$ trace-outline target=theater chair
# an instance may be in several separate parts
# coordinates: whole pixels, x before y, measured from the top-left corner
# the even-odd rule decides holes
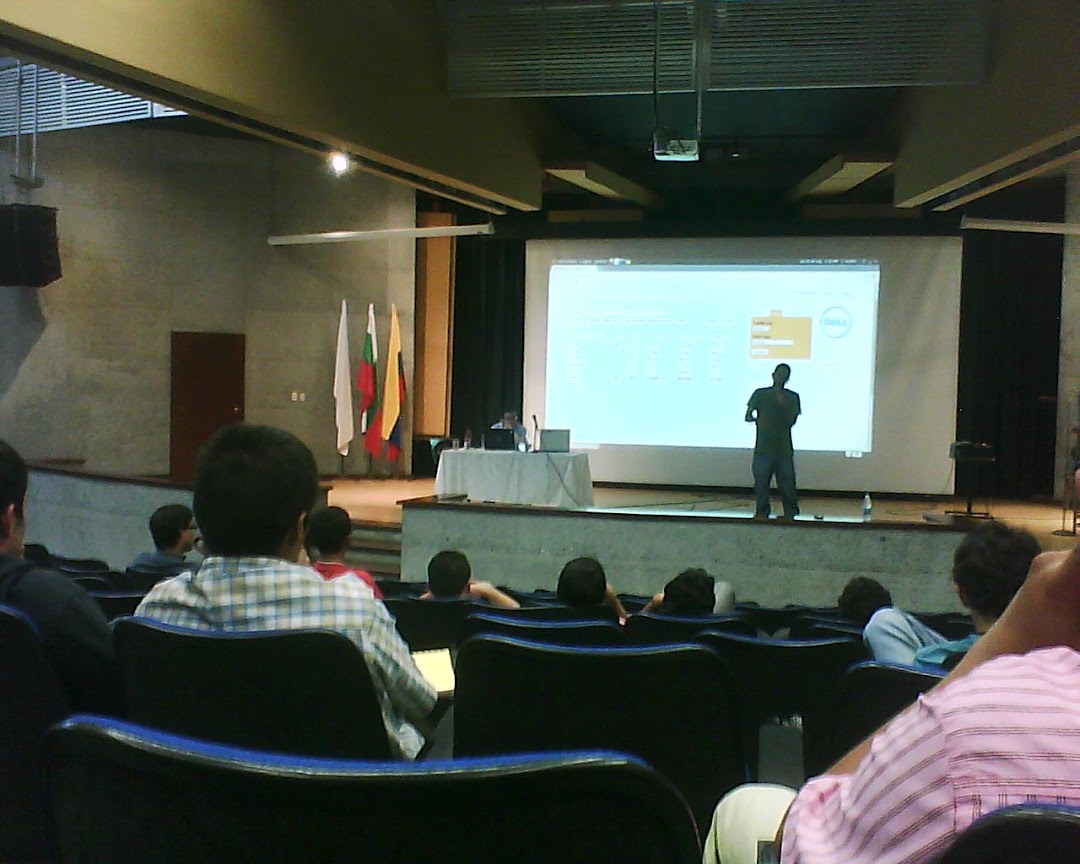
[[[873,662],[862,662],[852,666],[836,681],[830,711],[815,718],[804,727],[804,740],[806,744],[806,770],[809,775],[819,774],[856,745],[942,680],[944,676],[923,669]]]
[[[581,646],[609,646],[626,645],[626,638],[621,628],[614,621],[588,620],[558,620],[554,621],[523,619],[510,610],[508,614],[484,613],[473,614],[466,618],[459,633],[458,642],[461,643],[476,635],[502,635],[515,638],[560,645]]]
[[[868,657],[862,642],[853,639],[787,640],[744,636],[707,630],[698,637],[698,641],[716,651],[735,673],[740,711],[743,722],[743,738],[752,771],[757,774],[758,743],[761,726],[796,717],[796,725],[812,726],[824,722],[821,718],[831,716],[830,702],[837,682],[848,667]],[[817,764],[821,758],[818,754],[806,753],[804,740],[804,763]]]
[[[948,850],[937,860],[935,864],[1049,864],[1080,861],[1080,809],[1055,805],[1051,803],[1031,803],[999,809],[980,818],[965,830]]]
[[[467,599],[445,599],[421,600],[415,597],[387,597],[384,602],[388,610],[395,619],[398,632],[413,652],[453,647],[463,623],[468,615],[489,607]]]
[[[699,826],[707,827],[715,805],[722,795],[746,779],[731,673],[715,653],[699,645],[680,644],[651,647],[593,648],[555,646],[497,636],[477,636],[461,644],[457,660],[454,727],[454,755],[469,756],[586,748],[616,749],[639,756],[672,781],[687,799]]]
[[[145,618],[119,618],[113,626],[117,655],[124,681],[130,719],[158,729],[217,742],[272,751],[345,758],[390,758],[391,752],[372,679],[360,650],[344,634],[322,630],[307,630],[230,633],[202,631],[162,624]]]
[[[99,606],[107,619],[111,621],[121,617],[133,615],[138,606],[146,595],[144,591],[109,591],[91,590],[91,595]]]
[[[47,656],[37,628],[27,616],[12,607],[0,605],[0,709],[0,861],[32,862],[53,860],[41,747],[45,731],[68,714],[68,706],[59,681]]]
[[[616,618],[614,611],[608,605],[601,605],[584,608],[576,607],[558,603],[544,603],[546,604],[520,608],[516,610],[498,610],[499,614],[537,621],[546,620],[558,621],[601,620],[615,622]]]
[[[315,759],[228,748],[101,717],[77,715],[51,730],[47,738],[49,791],[62,860],[93,864],[128,861],[234,864],[241,862],[469,862],[473,864],[523,864],[619,862],[623,864],[696,864],[700,859],[697,835],[687,805],[670,783],[638,759],[612,752],[582,752],[412,763]]]
[[[630,616],[625,626],[628,642],[639,645],[651,645],[693,641],[697,635],[706,630],[716,630],[752,636],[756,635],[756,629],[738,613],[718,615],[688,616],[678,616],[655,613],[639,613]]]

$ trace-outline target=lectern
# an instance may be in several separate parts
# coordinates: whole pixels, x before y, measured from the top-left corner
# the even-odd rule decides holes
[[[982,465],[996,462],[993,445],[985,442],[955,441],[950,444],[949,455],[958,466],[962,464],[972,464],[975,468],[975,480],[979,479],[979,471]],[[946,510],[946,515],[955,516],[962,516],[966,518],[992,518],[988,510],[984,511],[973,511],[973,487],[975,483],[968,484],[966,500],[966,509],[962,511]]]

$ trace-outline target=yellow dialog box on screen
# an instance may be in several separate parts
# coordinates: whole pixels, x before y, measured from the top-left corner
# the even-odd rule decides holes
[[[787,317],[779,310],[772,310],[768,316],[752,317],[751,324],[750,355],[752,359],[771,359],[782,360],[810,358],[812,322],[811,317]]]

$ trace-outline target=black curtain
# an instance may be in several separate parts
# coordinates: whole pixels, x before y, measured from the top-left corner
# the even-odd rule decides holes
[[[499,419],[505,411],[512,410],[522,416],[525,286],[525,241],[520,239],[500,239],[480,236],[459,238],[456,247],[454,302],[453,377],[451,397],[451,435],[464,438],[466,430],[471,430],[477,446],[482,431]],[[529,420],[521,417],[527,427]]]
[[[1054,461],[1056,441],[1059,328],[1063,240],[1061,236],[1004,232],[970,231],[964,233],[958,381],[957,440],[987,441],[995,446],[996,464],[957,466],[957,493],[1025,499],[1055,493]],[[1007,218],[1062,218],[1055,206],[1037,208],[995,207],[991,204],[969,214]]]

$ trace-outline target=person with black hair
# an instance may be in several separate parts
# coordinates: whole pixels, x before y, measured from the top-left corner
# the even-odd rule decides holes
[[[28,482],[28,468],[18,453],[7,443],[0,441],[0,602],[18,609],[31,618],[40,632],[45,648],[73,710],[123,715],[122,681],[116,661],[109,624],[97,603],[85,590],[68,577],[53,570],[41,568],[22,558],[25,532],[24,504]]]
[[[444,550],[433,556],[428,565],[428,591],[421,596],[421,600],[437,600],[468,599],[487,603],[496,608],[515,610],[520,608],[520,604],[514,599],[488,582],[471,580],[471,567],[466,557],[458,551]]]
[[[192,564],[186,560],[186,556],[194,547],[197,537],[197,531],[191,510],[183,504],[170,504],[157,508],[149,519],[149,527],[156,551],[140,553],[128,566],[128,570],[157,575],[162,579],[171,577],[192,568]]]
[[[307,523],[305,546],[313,562],[311,566],[327,580],[348,576],[353,576],[369,587],[376,599],[382,599],[382,594],[373,576],[362,569],[346,564],[345,556],[348,551],[353,528],[351,518],[342,507],[328,506],[313,513]]]
[[[596,559],[591,557],[578,557],[568,562],[562,569],[557,583],[556,596],[560,602],[584,611],[597,612],[606,605],[621,623],[625,623],[627,614],[612,586],[608,583],[604,569]]]
[[[772,372],[773,386],[754,390],[748,402],[744,420],[756,424],[756,436],[752,467],[755,490],[755,518],[767,520],[771,511],[769,490],[771,479],[775,475],[783,505],[783,519],[793,519],[799,512],[791,430],[801,412],[801,401],[798,393],[785,387],[792,370],[787,363],[779,363]]]
[[[968,533],[955,550],[952,571],[952,579],[957,598],[971,613],[975,633],[961,640],[949,640],[908,613],[891,606],[877,610],[864,628],[864,640],[877,661],[909,665],[952,666],[1000,616],[1023,583],[1033,560],[1041,551],[1038,541],[1030,532],[991,521]]]
[[[856,624],[864,628],[877,609],[893,606],[891,594],[880,582],[869,577],[860,576],[851,578],[838,597],[837,608],[841,617]]]
[[[519,421],[517,412],[513,410],[507,410],[503,414],[499,421],[496,422],[489,428],[499,430],[512,430],[514,433],[514,448],[523,451],[528,449],[528,433],[524,426]]]
[[[343,633],[359,647],[371,671],[389,741],[398,755],[413,760],[425,742],[419,728],[436,705],[436,693],[417,668],[387,609],[359,579],[325,580],[309,566],[301,563],[305,523],[317,493],[318,477],[315,459],[306,445],[287,431],[267,426],[239,424],[218,430],[198,455],[193,507],[208,553],[198,569],[157,584],[138,607],[136,614],[167,623],[200,630],[237,632],[282,629],[328,629]]]
[[[717,614],[730,611],[734,608],[735,596],[731,585],[724,581],[717,581],[704,568],[687,568],[667,583],[663,591],[656,594],[642,610],[643,614],[654,612],[676,616],[696,616]]]

